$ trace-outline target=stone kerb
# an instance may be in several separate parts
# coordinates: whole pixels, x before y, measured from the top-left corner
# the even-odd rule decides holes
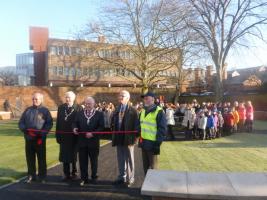
[[[238,200],[247,199],[254,200],[263,199],[267,199],[267,173],[230,173],[198,172],[183,172],[159,170],[149,170],[141,189],[141,194],[144,195],[151,196],[153,200],[174,199],[203,199],[201,200],[211,199],[215,200],[220,199],[234,199]]]

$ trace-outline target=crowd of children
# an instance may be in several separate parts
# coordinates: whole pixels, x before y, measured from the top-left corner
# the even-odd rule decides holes
[[[232,106],[230,102],[222,103],[218,103],[204,102],[201,104],[198,103],[195,99],[192,103],[182,104],[178,104],[174,107],[171,103],[166,105],[166,112],[168,127],[173,125],[173,124],[168,123],[168,115],[172,114],[167,110],[174,109],[173,118],[177,116],[179,121],[180,121],[185,130],[185,134],[187,139],[212,139],[237,132],[252,132],[254,115],[253,114],[254,110],[251,101],[243,102],[239,102],[235,101]],[[174,137],[172,131],[168,128],[168,137],[171,141]]]
[[[176,105],[169,103],[158,103],[164,110],[166,115],[167,125],[167,132],[166,137],[169,140],[174,140],[173,127],[180,123],[184,128],[186,139],[212,139],[220,137],[224,135],[229,135],[235,132],[252,132],[253,127],[254,111],[251,101],[243,102],[239,102],[235,101],[232,105],[230,102],[221,103],[203,102],[202,104],[198,103],[195,98],[191,103],[187,103],[181,104],[177,103]],[[103,111],[105,120],[105,130],[110,130],[110,123],[112,114],[115,109],[114,105],[110,103],[103,102],[96,104],[98,110]],[[140,112],[143,107],[142,101],[134,105],[136,109]]]

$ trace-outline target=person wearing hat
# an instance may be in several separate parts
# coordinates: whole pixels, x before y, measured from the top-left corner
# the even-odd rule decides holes
[[[142,155],[144,171],[146,175],[148,169],[156,169],[158,164],[158,156],[160,153],[160,146],[164,138],[165,133],[167,128],[165,115],[161,107],[157,106],[155,103],[155,94],[151,92],[147,92],[147,93],[141,96],[144,102],[144,108],[140,114],[140,138],[139,145],[142,149]]]

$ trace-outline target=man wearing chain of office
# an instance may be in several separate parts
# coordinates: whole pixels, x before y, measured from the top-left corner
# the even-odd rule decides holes
[[[69,91],[65,93],[65,103],[64,103],[58,107],[57,119],[56,128],[56,140],[60,147],[59,157],[59,161],[63,163],[63,171],[64,175],[62,180],[64,181],[68,181],[77,177],[76,173],[77,173],[76,163],[77,159],[77,148],[78,136],[72,133],[72,123],[73,123],[77,113],[81,110],[82,110],[82,107],[75,103],[75,100],[76,96],[74,92],[70,91]]]

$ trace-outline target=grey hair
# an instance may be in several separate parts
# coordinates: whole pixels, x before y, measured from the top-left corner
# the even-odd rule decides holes
[[[40,97],[40,100],[43,104],[44,99],[44,95],[40,92],[35,92],[32,94],[32,98],[33,97],[36,95]]]
[[[84,100],[84,102],[89,99],[93,101],[95,104],[95,99],[91,96],[86,96]]]
[[[73,98],[74,101],[76,97],[76,95],[73,91],[69,91],[65,93],[65,97],[67,96],[71,96],[69,97]]]
[[[127,90],[123,90],[119,93],[122,93],[126,95],[126,98],[127,96],[129,100],[130,98],[130,94]]]

